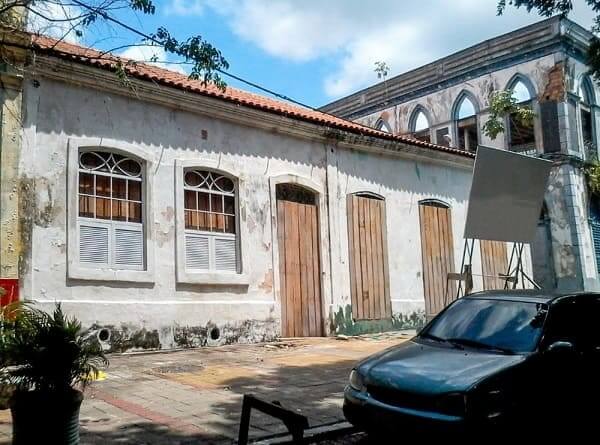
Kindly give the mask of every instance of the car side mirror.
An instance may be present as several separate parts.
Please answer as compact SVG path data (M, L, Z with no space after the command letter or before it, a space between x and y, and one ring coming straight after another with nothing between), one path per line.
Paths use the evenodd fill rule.
M558 354L562 355L567 354L571 354L575 351L575 347L571 342L567 341L555 341L547 347L546 352L553 355Z

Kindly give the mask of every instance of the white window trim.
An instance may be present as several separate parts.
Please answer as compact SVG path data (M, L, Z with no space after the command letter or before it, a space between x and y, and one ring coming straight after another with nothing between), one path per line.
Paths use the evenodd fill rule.
M175 198L176 220L176 274L177 282L183 284L230 285L249 286L249 277L244 268L248 263L244 244L249 238L245 225L241 222L242 206L239 198L243 189L243 182L238 171L232 168L225 168L215 161L205 160L188 160L176 159L175 164ZM185 236L186 232L184 210L184 171L189 168L211 170L233 178L237 181L235 198L237 231L236 235L239 266L239 272L217 271L195 271L186 269L185 252ZM227 238L227 233L222 235ZM216 235L211 232L211 236Z
M153 155L134 145L115 140L103 138L68 138L67 184L67 275L70 279L102 281L115 281L145 283L155 283L154 270L155 264L153 238L153 194L154 168ZM143 160L144 175L143 192L144 201L143 208L145 264L145 270L124 269L117 269L106 267L92 267L81 264L79 260L78 201L78 194L79 152L82 148L92 150L97 149L111 151Z

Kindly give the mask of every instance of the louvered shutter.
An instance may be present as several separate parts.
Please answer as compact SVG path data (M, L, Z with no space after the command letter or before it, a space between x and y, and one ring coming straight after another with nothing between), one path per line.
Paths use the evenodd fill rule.
M109 261L109 228L105 226L99 226L83 224L80 224L79 229L79 258L81 263L104 265L107 265Z
M589 222L596 260L597 271L600 275L600 201L596 198L592 198L589 209Z
M114 261L115 265L125 267L142 267L144 263L144 240L142 227L134 227L115 227L114 232Z
M188 233L186 233L185 238L186 269L197 269L206 270L210 269L209 240L208 236L199 235Z
M590 224L591 230L594 246L594 250L596 258L598 272L600 273L600 223L593 220Z
M214 255L215 269L221 271L228 271L235 272L237 271L236 250L236 242L235 238L214 238Z

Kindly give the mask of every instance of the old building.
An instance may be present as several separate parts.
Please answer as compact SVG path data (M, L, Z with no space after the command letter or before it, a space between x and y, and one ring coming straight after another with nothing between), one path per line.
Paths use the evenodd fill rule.
M586 52L591 34L568 19L555 17L481 43L336 101L322 108L326 112L398 135L410 135L418 139L474 153L478 144L551 159L555 164L549 183L543 211L540 216L537 239L532 246L533 276L542 287L566 290L598 290L600 286L598 275L600 264L600 205L588 194L582 164L597 157L597 130L600 126L600 114L597 107L598 89L587 74ZM491 93L499 90L509 90L520 105L532 108L536 115L532 127L506 118L505 131L492 141L481 129L489 116L489 101Z
M2 271L13 271L22 298L48 310L57 302L93 330L110 350L183 347L229 342L266 340L279 336L316 336L417 326L455 297L455 286L446 276L460 266L463 230L474 156L466 151L383 132L333 116L231 88L221 91L170 71L143 64L127 65L127 81L116 75L114 57L43 37L30 37L28 55L18 74L20 114L17 131L12 133L15 150L2 144L2 248L13 253L2 257ZM493 246L483 246L473 267L503 270L494 260ZM476 289L498 286L477 278ZM3 38L2 48L9 48L12 40Z

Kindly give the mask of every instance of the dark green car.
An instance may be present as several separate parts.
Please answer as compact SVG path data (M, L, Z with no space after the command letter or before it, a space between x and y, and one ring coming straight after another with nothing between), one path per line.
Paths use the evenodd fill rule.
M380 433L394 431L453 432L468 433L515 430L509 427L538 429L541 424L545 432L551 427L569 427L587 417L596 417L599 410L587 408L591 401L595 407L599 403L600 359L600 295L593 294L559 295L524 290L520 291L491 291L474 294L455 301L430 322L418 335L409 341L376 354L359 363L351 372L349 383L345 390L344 414L351 423L364 429Z

